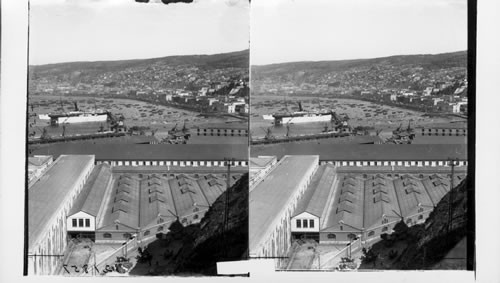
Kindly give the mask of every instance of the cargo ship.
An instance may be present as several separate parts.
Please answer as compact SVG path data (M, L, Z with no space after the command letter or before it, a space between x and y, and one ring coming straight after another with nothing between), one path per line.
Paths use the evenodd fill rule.
M49 119L52 126L56 126L60 124L84 123L95 122L105 122L108 120L109 112L101 110L85 111L81 111L78 107L76 102L74 102L75 107L74 111L64 112L65 113L48 114Z
M276 125L294 123L299 123L322 122L328 122L332 120L333 116L331 111L305 111L303 110L301 102L299 102L299 111L294 112L290 113L285 113L273 114L272 116L274 119L274 124Z
M108 111L91 111L87 112L81 111L73 111L61 114L49 114L50 121L51 125L57 125L65 123L76 123L97 122L106 122L108 118Z

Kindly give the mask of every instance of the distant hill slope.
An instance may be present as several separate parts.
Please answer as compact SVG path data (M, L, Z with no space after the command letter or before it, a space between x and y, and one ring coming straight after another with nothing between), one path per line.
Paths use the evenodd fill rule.
M407 270L422 269L466 269L466 253L464 245L459 245L462 249L453 251L457 258L453 258L451 263L443 263L447 254L454 249L457 245L465 240L467 235L468 206L467 205L468 177L457 186L451 190L453 215L451 228L448 232L448 207L450 192L445 195L437 205L424 224L416 225L408 228L404 222L401 222L394 228L395 232L383 240L373 245L371 251L378 256L378 260L367 262L367 260L363 261L361 269L367 268ZM393 249L397 250L398 248L405 247L391 261L388 252Z
M367 59L348 60L326 61L316 61L294 62L265 65L258 65L252 66L252 75L270 75L268 74L280 75L292 72L302 71L309 72L320 72L343 71L354 68L365 67L372 67L378 65L390 65L395 66L414 65L418 65L424 68L431 69L457 67L467 67L467 51L457 51L459 52L446 53L431 55L427 54L417 55L401 55L386 57Z
M206 69L218 69L231 67L240 68L248 68L249 56L249 50L244 50L235 52L225 53L210 55L195 55L171 56L158 58L130 60L108 61L82 62L71 62L52 64L29 66L30 71L42 76L47 75L57 75L76 72L95 73L95 74L113 71L120 71L128 68L139 67L146 67L154 64L174 66L185 65L191 65Z

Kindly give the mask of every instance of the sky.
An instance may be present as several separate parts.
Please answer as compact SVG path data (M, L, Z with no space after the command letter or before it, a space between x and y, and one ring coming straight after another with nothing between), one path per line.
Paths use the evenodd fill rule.
M137 3L133 0L30 0L30 8L29 65L37 65L64 62L153 58L174 55L213 54L244 50L249 48L249 4L247 0L196 0L190 4L181 3L165 5L156 0L151 0L149 4Z
M467 0L251 0L251 65L260 65L285 62L353 59L370 58L408 54L433 54L465 50L467 49Z

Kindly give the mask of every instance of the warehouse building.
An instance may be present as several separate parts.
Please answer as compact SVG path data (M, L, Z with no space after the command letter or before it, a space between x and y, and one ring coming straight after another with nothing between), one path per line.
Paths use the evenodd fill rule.
M313 146L303 143L288 143L287 144L260 146L253 146L250 155L254 157L262 155L275 155L279 159L286 155L319 155L319 159L320 164L330 164L341 167L378 167L382 166L391 167L397 166L410 167L435 167L448 166L448 158L457 158L459 166L467 166L467 146L459 144L382 144L374 145L352 144L316 144Z
M73 237L83 237L95 239L95 232L103 199L104 199L106 193L111 184L112 179L110 167L104 163L96 166L90 175L82 190L75 201L68 215L66 222L68 234Z
M170 226L176 220L185 225L199 222L215 201L227 189L227 180L231 186L247 171L247 148L215 145L198 146L146 145L99 145L85 144L80 146L68 144L43 147L38 150L52 153L57 160L49 165L43 173L29 185L29 223L28 228L29 248L28 257L30 273L41 274L52 274L63 258L70 237L85 237L100 242L122 243L136 236L138 240L156 237L158 233L167 233ZM224 157L234 159L229 177ZM43 255L62 255L48 257Z
M450 181L445 174L406 174L399 176L378 173L368 174L361 172L337 173L331 165L320 165L313 177L312 181L301 199L291 219L291 234L294 239L312 239L325 244L345 244L355 239L360 238L364 241L374 240L379 238L381 234L390 233L396 224L403 220L408 226L423 223L443 196L449 191L449 185ZM459 175L462 180L465 175Z
M252 150L252 163L257 165L256 171L264 170L258 161L259 156L269 156L274 150L278 155L279 162L270 168L264 177L251 188L250 199L250 255L254 257L286 256L292 239L303 238L313 239L321 243L344 244L360 238L364 241L379 239L381 234L391 233L395 225L402 220L410 226L419 223L423 223L440 200L449 190L451 177L448 159L452 158L459 161L453 183L457 184L465 178L467 167L466 147L458 145L419 145L412 151L401 150L401 145L377 146L350 145L343 147L319 144L316 149L307 145L291 144L280 147L268 146ZM307 179L307 189L299 188L293 184L298 184ZM305 163L313 161L307 157L315 159L316 164ZM312 169L298 168L299 164ZM316 154L305 155L308 151ZM287 155L293 153L298 155Z
M319 167L313 177L309 187L313 187L317 190L307 190L304 194L296 209L292 216L291 225L292 237L312 238L319 242L319 229L325 225L324 220L325 220L323 208L328 206L332 206L332 200L333 186L336 181L336 175L333 166L328 165Z
M289 222L291 216L296 207L299 200L308 186L315 171L318 166L319 156L284 156L274 167L264 180L251 190L249 197L249 254L253 257L272 257L285 256L291 243L291 230Z
M28 188L28 225L27 229L28 243L28 268L30 274L52 274L56 266L61 263L63 257L57 256L63 254L67 245L67 217L76 200L94 167L94 156L90 155L72 155L74 156L60 155L41 177Z
M258 183L263 180L268 173L272 170L273 166L275 166L277 162L277 158L274 156L259 156L257 157L250 157L249 162L250 163L249 170L250 177L249 180L249 186L251 190Z
M95 226L90 218L90 228L94 228L91 235L96 242L120 243L135 237L142 240L154 237L160 233L167 233L171 224L177 220L184 226L199 222L210 207L226 189L226 180L221 174L201 173L186 174L182 173L176 174L146 174L134 172L121 174L117 172L111 186L108 185L104 193L96 187L92 187L99 190L99 194L105 194L99 199L93 200L91 192L86 202L93 201L95 207L100 207L97 213L92 214L95 218ZM234 184L241 176L241 174L232 174L230 186ZM74 217L82 215L81 210L75 209L78 213ZM99 166L110 166L105 163ZM74 220L68 218L68 223ZM79 235L83 234L78 229Z
M52 164L53 160L52 156L34 156L28 158L28 182L30 183L34 181L41 176L48 167Z
M246 145L230 144L221 145L209 144L154 144L150 145L134 144L101 144L79 143L63 143L40 148L35 150L33 154L42 155L40 154L53 155L55 158L61 154L74 155L88 154L95 155L96 164L106 163L112 166L127 166L168 167L172 166L187 167L225 167L225 158L234 159L233 165L237 167L248 167L248 149Z
M68 240L73 237L86 237L101 243L123 243L135 237L140 241L156 237L159 233L168 233L171 224L177 220L184 226L200 222L211 206L227 188L227 178L222 174L213 174L208 172L187 174L183 173L156 174L142 173L114 173L110 165L106 164L94 165L93 156L83 156L88 158L82 160L82 156L69 156L61 155L47 172L29 191L30 204L29 209L29 231L30 251L28 255L30 273L41 274L52 274L61 261L63 257L45 257L41 255L52 254L64 255ZM242 173L231 173L230 186L234 185L241 177Z

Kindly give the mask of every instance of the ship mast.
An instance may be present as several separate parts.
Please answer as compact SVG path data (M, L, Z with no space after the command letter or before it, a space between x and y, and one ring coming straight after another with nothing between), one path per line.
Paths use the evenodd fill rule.
M62 113L64 114L65 111L64 110L62 99L62 94L60 94L60 98L61 112Z
M289 113L288 106L287 105L286 92L284 92L284 99L285 105L286 113Z

